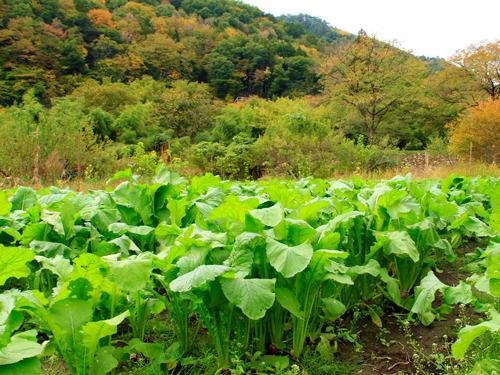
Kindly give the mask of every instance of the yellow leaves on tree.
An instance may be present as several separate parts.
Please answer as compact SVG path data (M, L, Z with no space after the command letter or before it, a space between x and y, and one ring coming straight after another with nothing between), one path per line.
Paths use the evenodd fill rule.
M229 27L225 29L225 31L227 34L229 38L231 38L238 34L239 32L239 31L231 27Z
M363 132L371 142L378 133L379 129L386 119L392 116L392 121L404 112L414 108L414 104L420 96L421 78L424 72L424 67L421 61L417 59L408 52L392 44L378 41L374 37L368 36L364 30L360 30L354 43L342 46L332 51L329 57L324 62L320 70L323 75L324 91L338 106L344 106L357 114L358 118L349 126L360 126Z
M63 11L67 13L76 12L75 4L74 4L73 0L58 0L59 5L62 9Z
M143 19L149 19L156 16L156 14L155 7L130 1L125 4L124 9L130 12L136 17Z
M467 76L473 78L476 82L478 91L482 91L493 99L500 99L500 40L493 42L485 42L469 46L467 49L457 51L449 60L454 64Z
M99 26L103 25L109 28L113 28L116 26L116 22L113 21L111 13L107 10L103 9L92 9L86 14L95 25Z
M448 125L450 129L450 139L449 149L451 152L465 157L469 155L472 142L473 158L489 162L500 162L500 101L490 99L482 102L478 106L469 108L458 120Z
M163 34L168 34L170 30L169 24L167 22L164 17L152 17L150 21L151 24L156 33Z
M318 51L316 48L312 47L308 47L302 44L299 45L300 49L301 49L306 52L309 57L317 58L319 56Z

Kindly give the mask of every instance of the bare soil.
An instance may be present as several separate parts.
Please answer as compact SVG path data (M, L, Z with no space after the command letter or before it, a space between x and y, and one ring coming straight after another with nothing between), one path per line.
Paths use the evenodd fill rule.
M389 306L383 318L383 328L376 327L368 316L358 323L358 337L363 347L362 352L356 353L353 346L347 346L341 349L338 359L351 361L355 359L362 368L351 374L373 375L388 374L419 374L418 366L419 362L425 370L435 374L446 374L438 369L433 361L420 361L414 357L417 351L428 356L434 353L441 353L448 356L451 352L450 345L456 340L457 324L456 319L461 319L465 316L471 324L475 324L484 315L474 312L473 306L464 306L461 311L459 306L455 306L450 314L444 314L428 326L420 324L408 327L412 337L410 338L406 332L400 319L407 313L395 306ZM456 252L460 261L447 266L440 272L434 272L440 281L448 285L455 286L462 280L466 279L470 274L459 269L465 259L464 253L473 252L475 247L482 245L472 241L462 245ZM432 307L438 307L443 303L439 291ZM412 338L417 345L411 345L411 338Z

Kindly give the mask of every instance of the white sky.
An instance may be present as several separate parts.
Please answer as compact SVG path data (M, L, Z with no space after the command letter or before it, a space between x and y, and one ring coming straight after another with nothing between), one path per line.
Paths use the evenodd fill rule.
M329 22L334 27L356 34L362 28L369 34L375 34L377 39L387 41L397 39L404 49L413 51L414 55L421 56L449 58L457 49L463 49L472 44L485 40L493 41L500 39L500 27L498 22L500 14L500 0L412 0L345 0L339 1L319 0L242 0L248 4L257 6L263 11L277 16L289 13L295 15L303 13L319 17Z

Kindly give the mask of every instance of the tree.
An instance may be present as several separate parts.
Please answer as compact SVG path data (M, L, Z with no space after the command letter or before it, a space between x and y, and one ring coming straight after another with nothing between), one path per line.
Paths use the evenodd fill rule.
M325 92L331 99L351 108L360 116L362 129L370 141L376 135L380 125L390 114L395 114L398 109L409 106L417 100L421 84L421 79L424 69L422 62L404 50L397 49L394 45L378 41L361 30L354 43L340 48L332 53L330 58L324 63L322 70L324 77ZM398 111L398 113L405 113L405 111Z
M474 158L489 162L500 162L500 101L491 99L491 98L481 102L476 107L471 107L460 116L458 120L448 125L450 131L449 142L449 151L465 157L469 156L471 144L472 146Z
M91 9L87 14L87 15L93 23L97 26L104 26L112 28L116 26L116 22L113 21L111 13L108 10L104 9Z
M147 39L141 43L132 45L131 52L142 58L146 66L149 70L150 75L157 79L165 79L177 72L178 73L190 72L192 69L191 63L192 59L192 54L181 44L163 34L155 34L148 35Z
M189 137L193 140L200 133L211 129L215 122L215 117L219 114L221 106L221 102L214 99L211 95L207 84L203 84L194 82L190 83L182 80L172 82L172 88L164 91L153 99L152 115L156 124L167 131L172 130L175 138Z
M456 65L465 76L470 78L477 83L476 89L483 92L493 100L500 99L500 40L490 43L484 42L472 45L465 49L457 51L449 60Z
M221 55L218 53L210 53L204 57L203 62L204 67L208 73L208 79L211 86L215 88L216 94L219 98L223 98L228 95L235 96L243 87L241 80L236 71L234 64L225 56Z

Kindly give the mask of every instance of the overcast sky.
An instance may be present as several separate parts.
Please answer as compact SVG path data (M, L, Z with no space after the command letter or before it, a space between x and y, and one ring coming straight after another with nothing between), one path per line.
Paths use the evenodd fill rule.
M329 22L334 27L356 34L362 28L369 34L375 34L379 40L387 41L397 39L404 49L412 50L414 54L420 56L449 58L457 49L463 49L472 44L485 40L493 41L500 39L500 27L498 22L500 14L500 0L420 0L416 1L400 0L344 0L340 1L324 0L243 0L243 2L257 6L266 13L270 13L276 16L289 13L295 15L303 13L319 17Z

